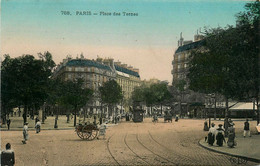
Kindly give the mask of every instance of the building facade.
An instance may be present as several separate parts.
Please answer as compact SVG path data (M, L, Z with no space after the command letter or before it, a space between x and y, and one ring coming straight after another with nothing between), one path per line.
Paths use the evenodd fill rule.
M194 92L189 90L189 80L187 79L187 75L189 71L189 63L191 52L192 50L197 49L204 48L202 47L203 43L203 36L197 33L194 37L194 43L192 40L188 41L184 41L184 39L181 33L178 43L178 47L173 56L172 67L173 67L171 72L172 76L172 87L178 91L178 95L176 97L178 101L178 105L175 107L175 111L182 116L186 116L190 113L189 106L194 104L195 103L201 103L203 99L203 95ZM178 89L178 85L182 87L183 86L184 90L180 90Z
M84 81L85 87L97 91L99 87L103 85L103 83L109 80L116 79L116 75L112 68L110 66L91 60L83 58L77 59L72 59L68 58L68 59L63 60L63 62L57 66L57 67L53 74L53 78L57 78L58 77L65 81L70 80L74 80L78 78L82 78Z
M100 105L97 94L99 87L103 85L106 81L112 80L116 80L122 89L124 97L124 101L120 104L125 107L125 111L129 110L131 94L136 86L140 86L140 80L139 69L134 68L125 64L121 64L121 62L116 62L111 58L101 59L103 58L97 58L96 60L92 60L86 59L81 54L81 58L74 59L70 58L64 59L63 62L58 65L53 74L53 78L60 78L65 81L68 80L74 80L81 77L84 81L85 87L94 90L94 99L96 95L97 96L94 102L94 113L96 108L97 110Z
M189 64L189 57L193 49L196 49L202 46L203 38L203 36L198 34L194 36L194 43L192 40L188 41L184 41L184 40L181 33L180 38L180 39L178 42L178 47L173 56L173 59L172 64L173 68L171 72L172 74L172 85L174 86L177 84L182 80L183 80L188 83L188 81L186 77L188 73L189 69L188 62ZM185 89L187 88L186 86Z

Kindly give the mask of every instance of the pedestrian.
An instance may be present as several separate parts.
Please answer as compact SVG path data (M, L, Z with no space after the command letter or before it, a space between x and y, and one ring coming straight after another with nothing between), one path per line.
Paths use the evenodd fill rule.
M97 119L96 115L94 115L94 119L93 124L96 125L97 125L96 119Z
M38 115L35 119L35 126L36 124L39 120Z
M26 123L26 114L24 112L22 116L23 116L24 123Z
M100 126L103 122L102 116L100 116L99 121Z
M244 131L243 135L245 139L246 135L249 135L247 136L251 137L250 130L250 126L248 120L247 118L246 121L244 124Z
M39 133L40 131L41 126L41 122L39 121L38 121L35 126L36 129L36 133Z
M235 138L235 130L234 125L231 121L230 126L229 128L228 126L228 138L227 145L231 148L232 148L236 145Z
M22 144L26 144L27 139L28 141L28 135L29 137L28 132L28 123L27 121L24 125L23 130L23 134L24 140L22 142L24 143Z
M15 163L15 159L14 152L11 148L11 144L9 143L7 143L6 146L6 150L2 151L1 154L1 165L4 166L13 166Z
M102 123L99 128L99 134L97 138L98 140L100 136L103 136L103 139L105 139L106 129L107 128L105 123Z
M204 124L204 129L202 130L206 131L209 131L209 129L207 121L205 121Z
M7 123L8 131L10 129L10 125L11 121L8 117Z
M224 125L220 124L219 123L219 128L217 130L216 140L217 140L216 144L219 146L223 146L223 142L227 143L226 142L224 136L224 131L222 127Z
M176 115L175 120L175 122L178 122L179 118L178 115Z
M213 146L213 145L215 141L215 137L216 131L214 122L213 124L212 122L211 127L209 130L208 135L208 144L212 146Z

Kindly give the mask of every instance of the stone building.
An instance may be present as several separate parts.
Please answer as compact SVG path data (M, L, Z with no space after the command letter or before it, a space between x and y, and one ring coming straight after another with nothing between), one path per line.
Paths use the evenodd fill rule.
M55 70L53 74L53 78L60 78L65 81L68 80L73 80L81 77L84 81L85 87L94 90L94 99L91 107L94 113L100 109L101 104L98 98L98 88L103 85L106 81L114 79L121 87L123 92L124 98L123 102L120 103L122 108L124 107L126 112L129 110L130 102L131 95L135 87L140 85L140 80L139 69L134 68L125 64L121 64L121 62L116 62L111 58L107 58L103 59L98 57L96 60L92 60L86 59L81 54L81 58L73 59L69 57L59 64Z
M99 86L102 86L104 82L105 82L112 79L116 79L116 74L113 69L108 65L100 63L96 61L82 58L78 59L74 59L68 58L63 60L63 62L59 64L53 74L53 78L59 77L60 78L65 81L68 80L73 80L78 78L82 78L84 81L85 87L97 91Z
M187 79L187 75L189 71L189 65L188 67L190 55L192 50L202 48L203 42L203 36L198 34L198 32L194 37L194 43L192 40L188 41L184 41L184 37L183 39L182 34L181 32L180 38L178 42L178 47L173 56L172 66L173 68L171 72L172 74L172 85L174 89L178 89L176 85L184 86L184 90L176 90L178 91L178 95L176 97L178 101L178 106L174 109L182 116L187 116L191 110L189 110L189 106L195 103L200 103L203 99L203 95L199 94L200 93L195 93L188 88L189 84L189 80Z
M119 104L121 105L119 109L125 109L125 111L129 111L129 107L131 104L131 97L133 90L134 92L135 87L140 86L141 80L140 81L139 69L133 67L126 64L121 63L120 61L114 62L114 60L110 58L105 59L97 58L97 61L101 62L108 65L113 69L116 74L116 80L122 89L122 90L124 97L123 101Z
M173 59L172 64L173 68L171 72L173 77L172 84L174 86L182 80L188 82L186 76L188 72L188 68L189 58L190 54L193 49L196 49L202 46L203 38L203 36L198 34L194 36L194 43L192 40L188 41L184 41L184 40L181 32L180 39L178 42L178 47L173 56ZM187 88L186 86L185 89Z

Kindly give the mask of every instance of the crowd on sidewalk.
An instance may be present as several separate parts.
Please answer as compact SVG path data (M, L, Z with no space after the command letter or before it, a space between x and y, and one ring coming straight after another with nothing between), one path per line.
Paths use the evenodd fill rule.
M215 128L215 124L213 123L212 122L210 129L208 126L206 121L205 120L204 127L204 131L208 131L208 133L204 140L210 145L208 146L213 146L216 141L216 145L222 147L224 142L227 143L228 147L233 148L237 145L237 143L235 139L236 137L235 129L235 125L231 119L227 119L224 123L224 127L224 129L222 124L218 124L218 128ZM248 119L245 120L244 125L243 137L246 138L246 136L252 137L251 136L250 129L250 125ZM227 137L227 141L226 141L225 137Z

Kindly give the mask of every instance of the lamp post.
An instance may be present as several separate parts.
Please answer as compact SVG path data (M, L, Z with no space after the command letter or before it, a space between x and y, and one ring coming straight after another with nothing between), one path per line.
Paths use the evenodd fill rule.
M207 95L206 96L206 102L205 102L207 107L208 107L207 115L209 119L209 129L211 125L211 119L210 114L212 111L212 107L214 103L214 120L216 120L216 101L215 94L209 94ZM214 101L211 100L214 99Z

